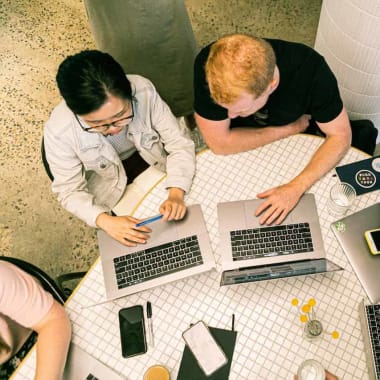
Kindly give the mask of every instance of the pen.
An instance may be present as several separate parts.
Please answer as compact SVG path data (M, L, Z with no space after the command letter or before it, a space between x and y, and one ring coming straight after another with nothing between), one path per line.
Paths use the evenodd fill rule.
M148 326L150 333L151 346L154 347L154 337L152 319L152 307L151 302L148 301L147 304L147 312L146 310L148 322Z
M163 218L163 215L161 214L157 214L159 215L154 216L144 220L144 221L141 222L136 224L135 226L138 227L143 226L145 225L161 219Z

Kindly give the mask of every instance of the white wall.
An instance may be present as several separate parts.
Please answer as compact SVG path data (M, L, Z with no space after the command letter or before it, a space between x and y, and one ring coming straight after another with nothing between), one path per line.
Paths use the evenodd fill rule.
M340 89L344 104L349 113L351 119L370 119L380 131L380 0L323 0L320 18L315 45L315 49L323 55L338 79ZM380 133L376 142L380 143Z

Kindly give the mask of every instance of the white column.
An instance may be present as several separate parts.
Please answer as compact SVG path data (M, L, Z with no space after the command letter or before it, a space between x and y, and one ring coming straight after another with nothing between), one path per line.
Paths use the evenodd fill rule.
M380 0L323 0L321 12L315 45L315 49L323 55L336 76L338 81L342 99L351 119L370 119L380 131ZM380 142L380 133L377 141Z

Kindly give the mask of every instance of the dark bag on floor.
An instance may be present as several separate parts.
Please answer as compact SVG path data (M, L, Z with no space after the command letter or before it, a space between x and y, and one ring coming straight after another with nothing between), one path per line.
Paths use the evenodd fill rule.
M378 131L370 120L358 120L352 121L350 120L351 127L352 133L352 146L361 150L373 156L376 146L376 142Z
M376 147L376 142L378 131L370 120L350 120L350 122L352 133L352 141L351 145L356 148L370 155L373 155ZM313 119L305 132L306 133L325 137L325 134L321 131Z

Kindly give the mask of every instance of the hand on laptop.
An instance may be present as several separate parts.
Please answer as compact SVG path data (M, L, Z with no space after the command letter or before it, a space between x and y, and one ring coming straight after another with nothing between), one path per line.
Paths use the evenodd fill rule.
M184 202L184 196L185 192L179 188L170 188L169 191L168 199L162 203L159 209L160 213L163 214L163 221L172 220L180 220L185 216L186 212L186 206Z
M263 224L269 225L274 223L279 225L283 221L290 211L295 207L303 193L294 184L289 183L268 190L257 195L258 198L264 199L263 203L258 208L255 212L255 216L261 216L259 222Z
M137 222L138 224L142 220L129 216L113 216L103 213L97 217L96 222L97 226L103 230L114 239L124 245L132 247L138 244L142 244L146 242L150 235L148 234L152 231L149 227L145 226L136 227Z
M330 373L329 371L325 370L326 376L325 380L338 380L338 377ZM299 380L298 376L296 375L294 375L294 380Z

